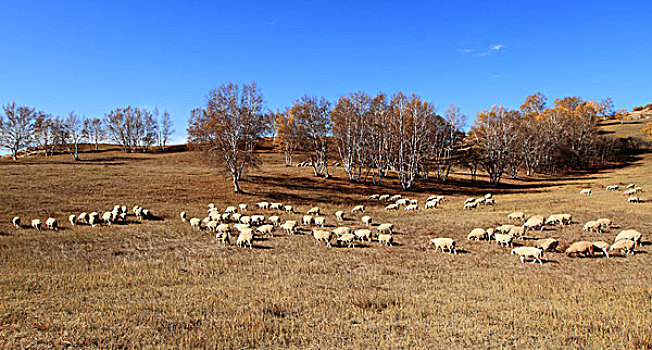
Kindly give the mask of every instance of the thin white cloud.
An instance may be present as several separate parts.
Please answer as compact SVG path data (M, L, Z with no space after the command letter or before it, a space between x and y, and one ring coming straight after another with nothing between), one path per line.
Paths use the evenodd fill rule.
M458 49L458 52L466 54L469 54L475 52L475 50L466 48L467 49Z
M274 26L279 22L280 18L278 17L275 18L267 21L264 23L268 26Z
M496 44L498 45L494 45L490 47L490 50L493 51L498 51L502 50L504 46L501 44Z
M481 51L479 51L475 49L468 48L458 49L457 51L462 54L473 55L471 56L478 57L484 57L489 56L496 53L501 53L505 51L505 46L502 44L496 44L488 47L488 49Z

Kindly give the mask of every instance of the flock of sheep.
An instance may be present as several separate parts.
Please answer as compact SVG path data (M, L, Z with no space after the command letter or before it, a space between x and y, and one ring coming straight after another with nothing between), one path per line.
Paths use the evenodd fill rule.
M214 233L216 240L225 246L231 239L231 235L237 233L236 246L253 248L255 236L272 237L277 229L288 235L297 234L301 229L311 232L316 244L324 243L329 248L334 238L338 246L355 247L355 241L376 241L380 244L391 247L394 242L394 224L387 222L373 226L374 221L370 215L365 215L365 205L356 205L350 211L351 216L360 215L357 228L342 225L346 220L344 209L333 213L336 226L333 230L325 229L328 217L317 207L312 207L299 217L288 217L283 221L280 217L299 214L292 205L275 202L262 201L255 204L255 209L269 215L259 214L249 215L249 206L243 203L225 208L222 212L212 203L208 204L207 215L203 218L191 217L184 211L179 214L181 221L198 230L207 230ZM508 220L521 221L522 225L508 224L486 228L474 228L467 236L467 240L478 240L494 241L502 247L511 247L511 254L519 257L522 264L527 259L542 264L543 252L555 252L560 246L560 241L551 237L546 238L526 237L532 232L543 231L545 227L573 225L572 215L566 213L554 214L547 217L540 215L526 216L525 212L517 211L507 215ZM609 258L608 251L623 251L626 255L634 253L634 249L641 244L642 234L634 229L627 229L616 235L612 244L602 241L592 241L584 240L571 243L565 251L568 256L593 256L596 251ZM71 214L68 219L71 225L86 224L91 226L127 223L127 206L117 205L110 211L75 214ZM367 199L391 203L385 206L385 210L416 211L420 209L418 200L405 198L400 195L374 194ZM443 252L457 253L455 240L449 237L437 237L429 240L428 244ZM587 222L583 227L583 231L601 233L614 227L610 219L601 218ZM489 192L483 198L466 198L462 208L471 210L479 205L495 205L495 200ZM131 212L139 220L156 218L149 210L136 205ZM427 198L423 206L425 210L437 208L446 198L434 195ZM50 217L44 222L49 230L58 230L59 224L55 218ZM642 188L628 185L625 195L641 193ZM38 231L42 229L41 219L32 219L31 226ZM22 228L20 217L14 217L12 223L17 228ZM513 248L513 242L517 239L522 240L523 246ZM579 194L591 196L591 189L582 189ZM616 185L605 187L609 191L620 189Z
M627 203L640 203L644 201L637 195L643 192L642 188L634 185L635 184L628 184L623 192L623 196L627 197ZM580 195L591 196L592 192L591 188L587 188L580 191ZM611 185L604 188L609 191L616 191L620 189L620 185Z

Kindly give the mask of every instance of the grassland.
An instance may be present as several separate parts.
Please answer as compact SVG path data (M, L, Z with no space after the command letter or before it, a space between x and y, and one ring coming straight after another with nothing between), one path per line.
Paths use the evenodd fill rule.
M0 161L0 348L293 348L297 349L436 348L652 349L652 201L628 205L620 192L604 191L604 185L634 183L646 189L642 197L649 200L652 187L652 154L642 154L630 164L594 173L511 181L496 190L470 183L465 174L454 174L451 184L418 183L415 191L402 194L423 201L429 194L444 194L448 198L438 210L417 213L385 212L382 204L364 199L371 193L399 193L395 181L379 186L350 184L339 169L332 180L313 178L309 168L286 168L277 154L262 152L263 166L251 172L242 184L245 194L233 194L230 180L202 162L191 152L126 155L112 149L81 154L81 162L73 162L69 155ZM221 208L238 203L253 203L264 199L290 203L303 212L315 204L328 213L363 203L376 222L393 222L397 228L397 246L383 247L374 242L347 248L317 246L307 233L287 237L279 232L272 238L256 240L253 250L217 245L211 235L182 224L176 215L183 209L193 216L204 216L209 201ZM555 237L566 243L582 239L612 241L618 229L602 234L581 231L583 222L606 216L622 228L636 228L644 234L645 245L634 255L609 258L569 258L561 253L546 254L544 265L522 264L497 244L464 240L470 229L508 223L506 215L517 208L531 214L573 213L575 225L537 232L535 237ZM120 204L146 206L164 220L138 222L131 216L129 224L95 228L65 225L66 216L74 212L107 210ZM26 220L54 216L65 224L60 231L15 230L9 222L16 214ZM426 246L428 232L457 239L460 255L436 253ZM498 204L471 211L460 211L463 198L493 192ZM636 135L641 127L630 124L608 126L609 132ZM581 188L592 187L595 194L588 198L577 195ZM359 226L359 220L347 222L349 226ZM329 224L334 225L334 216L328 215Z

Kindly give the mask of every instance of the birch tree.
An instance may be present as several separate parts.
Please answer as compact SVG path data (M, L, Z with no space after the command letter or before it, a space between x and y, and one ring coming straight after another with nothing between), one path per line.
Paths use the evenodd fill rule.
M34 109L26 106L17 106L14 101L2 107L5 116L0 116L0 148L8 149L11 152L13 161L17 160L18 151L19 152L32 145L34 139L33 134L37 114Z
M289 112L296 121L300 132L302 148L308 150L313 169L315 176L321 176L329 178L328 167L328 137L331 132L330 103L324 98L310 97L305 95L294 103Z

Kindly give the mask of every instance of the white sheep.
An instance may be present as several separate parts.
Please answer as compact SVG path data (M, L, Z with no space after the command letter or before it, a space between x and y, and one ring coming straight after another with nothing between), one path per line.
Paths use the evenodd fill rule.
M563 218L561 214L552 214L546 219L545 224L547 225L562 224L563 220Z
M571 224L572 222L572 216L571 214L563 213L565 214L561 214L562 220L562 224L567 225Z
M393 232L394 225L390 223L386 223L379 225L377 228L377 232L380 233L385 233L392 234Z
M406 198L404 198L396 201L395 204L399 206L408 205L410 203L410 199Z
M466 204L471 203L476 201L476 198L474 197L469 197L471 198L467 198L464 202L464 204Z
M524 237L525 233L525 227L521 226L516 226L514 227L513 227L509 230L508 234L511 235L516 238L520 238Z
M294 213L294 210L292 205L285 205L284 208L287 213Z
M344 211L340 210L334 213L338 222L343 221L344 221L344 219L343 214L344 216Z
M40 219L35 219L31 220L31 226L37 230L38 232L39 230L40 232L42 223Z
M100 218L100 214L97 212L92 212L91 214L90 212L88 219L88 223L93 227L95 227L98 223L99 225Z
M325 242L327 247L331 247L330 241L332 237L333 233L328 231L324 230L313 229L312 232L317 244L320 244L321 241Z
M247 211L248 207L248 205L243 203L242 203L238 205L239 210L242 211Z
M302 225L312 225L313 221L313 217L310 215L304 215L302 218Z
M371 241L371 230L367 229L357 229L354 231L354 235L360 240L363 241L366 239L367 241Z
M49 217L46 221L46 226L51 230L58 230L58 223L56 219L52 217Z
M238 211L238 209L234 206L228 206L224 211L224 213L237 213Z
M377 200L381 197L380 196L379 194L374 194L370 195L368 199L373 200Z
M525 217L525 213L520 211L515 211L517 212L513 212L507 216L509 219L516 220L520 220L524 222L526 221Z
M501 233L508 233L511 229L515 227L515 225L509 224L505 224L500 226L499 226L495 228L495 231L497 231Z
M351 232L351 228L347 226L343 226L333 229L331 232L339 237L345 234L350 234Z
M619 186L617 185L610 185L612 186L608 186L607 185L606 190L610 191L614 191L619 189Z
M230 226L227 224L221 224L216 227L216 231L223 234L230 233L231 231Z
M253 215L250 217L251 225L261 225L263 224L265 220L265 216L263 215Z
M525 223L524 226L527 230L540 228L541 231L543 231L544 225L544 220L543 216L538 215L530 217Z
M438 207L439 202L435 200L429 200L431 201L427 201L425 205L425 209L433 209Z
M465 203L463 207L464 210L469 210L475 208L477 208L478 204L478 202L476 201L472 201L474 202Z
M623 196L631 196L635 194L635 191L632 189L628 189L630 190L627 190L623 192Z
M365 209L365 206L363 205L357 205L353 207L351 211L352 214L359 213L364 213Z
M436 195L433 195L429 196L426 200L426 202L430 202L429 201L437 199L439 197Z
M269 202L263 201L261 202L259 202L256 204L258 208L263 209L268 209L270 204Z
M144 219L147 220L152 218L153 216L149 209L143 209L141 214Z
M606 218L600 218L596 220L601 226L603 228L608 229L611 227L612 223L610 219Z
M411 205L407 205L404 209L404 211L417 211L418 209L418 205L414 204L409 204Z
M593 243L594 242L584 241L573 242L566 250L565 253L569 258L574 254L578 256L582 255L586 257L594 255L594 251L595 247Z
M279 211L284 209L283 204L279 202L273 202L275 203L270 203L270 209L276 210L280 210Z
M490 193L486 193L488 194L485 194L484 198L487 199L488 199L492 198L492 194Z
M623 230L615 237L614 242L616 242L623 239L629 239L633 241L637 244L641 244L642 236L642 235L639 231L632 229L626 229L628 230Z
M596 248L600 250L604 253L605 257L609 258L608 249L610 248L610 244L606 242L602 241L594 241L596 242L592 242L595 248L594 249Z
M265 224L267 225L263 225L257 228L256 231L263 235L273 236L274 227L273 225Z
M541 249L545 251L555 251L559 243L560 242L556 239L552 238L547 238L543 239L539 239L534 242L534 247Z
M629 198L628 196L627 203L640 203L641 201L639 197L637 196L630 196Z
M486 201L482 202L486 205L495 205L495 199L493 198L489 198L487 199L484 200Z
M278 216L270 216L267 221L276 226L280 226L281 224L280 217Z
M316 207L314 207L310 209L307 213L308 215L313 214L317 215L320 214L320 208Z
M179 215L182 222L186 222L187 220L187 213L184 211L182 211Z
M388 201L390 200L390 196L389 194L385 194L383 195L382 195L378 198L380 202L381 201Z
M191 218L189 221L191 227L196 228L199 230L201 229L201 219L197 218Z
M392 210L398 210L399 206L400 205L398 205L394 203L395 204L390 204L385 207L385 210L391 211Z
M247 216L243 215L242 217L241 215L239 222L242 224L247 224L249 226L253 225L252 224L252 220L250 216Z
M398 194L396 195L395 195L389 198L389 201L396 201L402 199L402 195Z
M112 212L104 212L102 216L102 221L107 225L112 225L113 221L114 221L114 217Z
M387 246L391 246L393 242L393 236L390 234L379 234L377 238L380 245L384 243Z
M533 258L532 263L538 262L542 264L543 251L541 249L533 247L517 247L512 249L511 255L518 255L522 264L526 258Z
M281 226L288 235L291 235L295 233L295 230L297 226L297 222L288 220Z
M210 211L208 216L209 216L211 220L216 221L222 221L222 217L220 213L216 210L212 210L214 211Z
M240 232L237 239L236 244L239 247L243 247L249 244L249 248L252 249L253 231L251 228L245 228L247 229L240 230Z
M495 241L501 245L501 247L508 246L512 247L513 237L512 235L508 234L495 233L494 236Z
M579 193L580 195L591 196L591 189L587 188L586 189L582 189Z
M234 228L240 232L241 231L245 229L249 229L250 227L250 225L241 223L237 223L233 225Z
M355 235L350 233L348 233L340 236L336 239L337 243L341 246L342 243L346 243L347 245L347 247L354 247L354 241Z
M81 212L83 213L80 213L77 219L77 223L78 222L89 224L89 214L85 212Z
M368 216L363 216L361 219L362 223L367 226L371 226L372 222L372 217L367 215Z
M314 224L317 226L324 227L326 222L326 217L322 216L319 216L314 218Z
M599 222L595 221L589 221L584 225L583 230L586 231L590 231L588 232L594 231L598 233L602 233L602 226Z
M636 246L637 245L635 241L628 239L622 239L615 242L615 243L610 246L609 250L617 250L622 251L626 253L626 255L635 253L634 250Z
M215 237L217 241L222 241L224 248L228 242L230 245L230 232L228 231L225 232L221 231L218 230ZM219 230L219 225L218 228Z
M17 216L12 219L12 224L13 224L15 228L21 228L20 224L21 222L20 217Z
M434 247L436 252L439 248L443 253L445 248L446 249L450 252L448 253L456 254L455 243L455 241L451 238L434 238L430 240L430 244L435 246Z
M243 214L239 213L232 213L234 214L230 214L230 217L233 222L240 222L241 218L242 218ZM228 213L225 214L229 215Z
M486 239L487 237L487 232L485 229L481 228L474 228L467 236L467 240L471 240L472 239L477 240Z
M212 232L215 232L219 224L217 221L211 221L213 220L209 221L205 224L206 229L207 229Z

